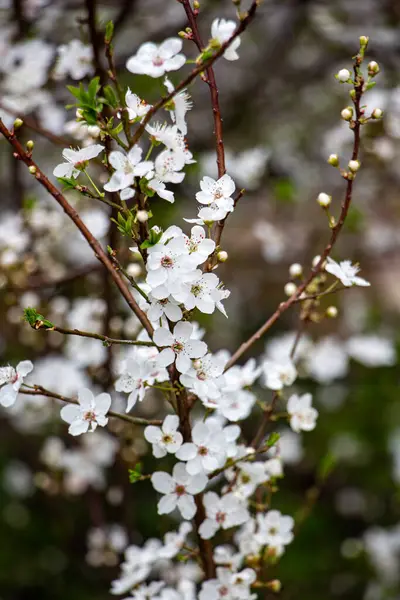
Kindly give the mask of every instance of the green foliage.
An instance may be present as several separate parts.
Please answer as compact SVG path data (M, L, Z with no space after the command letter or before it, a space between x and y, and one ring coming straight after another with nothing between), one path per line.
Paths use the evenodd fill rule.
M137 463L134 468L135 469L130 469L128 470L129 474L129 480L131 483L135 483L140 480L141 480L142 476L142 469L143 467L142 463Z
M156 231L158 230L151 229L149 233L149 238L142 243L140 247L143 249L149 248L157 244L161 238L163 233L162 230Z
M125 217L122 213L118 213L117 220L113 218L111 220L116 224L119 231L122 235L127 236L132 236L132 229L134 222L134 214L130 213Z
M109 103L105 98L98 96L101 87L99 77L95 77L90 82L87 89L80 82L79 87L71 86L67 86L67 88L77 101L76 103L67 107L68 108L75 107L81 110L83 120L89 125L97 125L98 115L102 112L104 105Z
M114 34L114 24L112 20L111 20L107 22L105 32L105 43L108 44L111 42Z
M31 307L24 308L24 314L23 318L32 328L37 329L50 329L54 327L54 324L48 320L42 315L38 313L36 309Z

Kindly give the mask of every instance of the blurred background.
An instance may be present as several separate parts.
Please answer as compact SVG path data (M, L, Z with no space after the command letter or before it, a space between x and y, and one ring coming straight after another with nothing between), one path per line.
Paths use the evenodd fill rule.
M256 19L242 37L239 62L219 61L215 67L224 121L228 172L246 192L224 230L223 247L230 255L219 274L232 294L226 304L229 320L220 315L199 321L209 329L207 340L214 351L227 347L231 352L262 323L283 299L290 263L300 262L306 271L330 235L326 219L315 200L320 191L333 195L332 211L337 215L345 183L326 161L330 153L337 153L346 165L352 146L352 135L339 113L349 103L348 88L333 77L340 68L349 68L361 34L370 36L368 57L380 63L378 85L364 97L369 110L379 107L386 112L383 121L363 127L362 166L356 180L353 206L333 258L359 261L372 288L353 289L321 301L320 314L332 303L340 310L338 318L308 325L297 354L301 376L296 386L299 391L311 391L320 414L317 429L301 438L276 424L282 435L280 450L286 471L273 505L301 522L295 540L270 575L283 581L282 599L399 600L400 594L400 420L398 361L400 309L400 215L398 197L400 185L400 4L392 0L264 0ZM73 440L59 417L59 406L50 399L20 395L14 407L0 412L0 600L105 600L125 546L168 531L169 522L158 519L149 482L130 485L127 470L142 460L148 473L153 464L141 431L111 420L108 429ZM106 349L101 342L32 330L21 318L24 307L32 306L57 324L121 336L134 336L140 324L129 314L78 232L18 161L5 141L0 139L0 365L31 359L35 365L30 381L69 396L83 386L111 390L121 349ZM74 110L64 110L71 98L64 85L77 83L60 75L55 67L57 47L76 38L88 43L87 4L82 0L1 0L0 5L0 115L9 126L17 115L26 119L19 138L35 141L34 157L48 175L60 161L62 148L90 143L91 133L74 123ZM97 0L98 29L114 19L116 63L123 83L151 103L162 93L159 81L129 74L123 65L143 41L161 41L187 27L183 7L174 0ZM188 144L197 161L176 191L173 207L155 198L153 220L166 226L196 215L194 196L202 174L216 175L208 86L198 80L190 90L195 105L188 117ZM113 246L132 275L141 274L126 241L111 227L107 211L94 200L68 195L96 237ZM299 316L296 308L286 313L263 341L253 348L251 355L286 356ZM235 18L235 5L229 0L201 0L199 24L204 40L209 38L214 17ZM162 399L156 396L134 410L136 414L157 419L162 413ZM192 42L184 42L184 53L191 58L197 57ZM125 406L113 390L114 406Z

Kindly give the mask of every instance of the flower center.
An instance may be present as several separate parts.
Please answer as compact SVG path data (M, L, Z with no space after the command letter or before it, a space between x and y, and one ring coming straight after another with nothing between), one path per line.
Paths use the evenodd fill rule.
M218 200L223 197L223 194L220 188L217 188L215 192L214 193L214 200Z
M203 381L207 379L207 376L205 372L203 371L199 371L197 374L197 379L201 380L202 381Z
M164 60L159 56L155 56L152 61L154 66L162 66L164 64Z
M226 518L226 513L219 511L216 515L216 522L220 524L224 523L224 522Z
M182 485L177 485L175 489L175 492L179 497L184 495L186 492L186 490L184 486Z
M162 441L166 444L171 443L173 440L171 435L167 434L166 434L162 437Z
M249 483L251 481L250 476L246 474L242 474L241 479L242 483L245 484Z
M162 267L166 268L170 268L173 266L173 262L172 258L168 256L164 256L161 260L161 263Z
M193 285L191 288L191 292L195 297L199 296L202 290L202 289L201 285L197 284L198 285Z
M224 597L228 595L229 593L229 591L227 587L225 586L221 586L223 587L219 588L219 593L221 597Z
M83 417L85 421L87 421L92 422L96 420L96 417L94 412L92 411L89 411L85 412Z
M179 353L183 351L184 349L184 347L182 343L180 342L175 342L172 346L172 348L175 353Z
M269 534L273 536L276 536L278 532L277 528L275 527L271 527L269 530Z
M205 456L208 455L208 449L204 446L200 446L198 450L198 454L201 456Z

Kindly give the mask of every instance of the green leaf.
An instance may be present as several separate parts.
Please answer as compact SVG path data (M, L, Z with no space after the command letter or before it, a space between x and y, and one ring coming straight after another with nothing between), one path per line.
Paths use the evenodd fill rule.
M280 437L281 437L279 433L275 432L274 432L272 433L271 433L266 443L266 444L269 448L273 446L279 441Z
M114 31L114 24L111 20L107 22L105 32L105 43L108 44L110 43L113 37Z
M53 323L45 319L46 318L35 310L37 309L30 307L24 309L24 314L23 318L32 328L37 329L50 329L54 327Z
M72 178L61 177L57 177L57 180L61 183L63 184L63 189L75 189L76 187L76 181Z
M121 123L119 123L115 128L110 131L112 135L117 135L122 132L123 128L123 124Z
M94 77L90 82L88 88L88 95L90 100L94 103L96 98L97 92L99 91L100 87L100 78L98 77Z
M108 85L103 88L103 92L105 100L106 103L110 106L114 108L118 107L118 101L114 92L113 88L109 85Z
M128 470L129 474L129 480L131 483L135 483L141 479L142 475L142 463L137 463L134 468L135 469L130 469Z

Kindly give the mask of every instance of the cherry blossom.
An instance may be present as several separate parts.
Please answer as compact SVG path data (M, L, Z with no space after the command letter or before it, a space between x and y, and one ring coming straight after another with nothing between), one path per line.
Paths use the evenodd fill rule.
M212 314L217 307L226 317L226 313L221 301L229 296L230 292L220 288L220 282L218 277L213 273L202 273L198 270L193 272L193 276L192 280L186 283L182 282L180 286L176 290L171 292L173 296L178 302L183 304L188 311L197 308L202 312L206 314ZM187 263L190 264L191 257L189 256Z
M193 326L190 322L181 321L176 324L172 333L167 329L163 327L158 328L154 333L153 339L157 346L164 348L157 357L157 361L160 366L166 367L176 361L176 367L180 373L185 373L191 366L191 359L200 358L207 353L207 345L202 341L192 338Z
M184 443L178 451L176 455L179 460L187 461L186 470L191 475L195 475L199 473L209 473L224 465L226 460L226 454L225 447L226 439L222 429L215 426L215 424L208 426L207 421L197 423L192 430L192 442Z
M130 121L141 120L145 116L152 106L139 98L137 94L131 92L129 86L125 95L125 101L128 113L129 119Z
M217 221L225 218L229 212L232 212L234 208L234 199L231 197L235 190L235 185L231 177L227 173L216 181L206 175L200 182L201 191L196 193L196 198L198 202L208 206L199 211L199 218L205 221Z
M186 60L185 56L180 53L182 49L182 40L179 38L168 38L160 45L151 42L147 42L141 45L135 55L128 59L126 66L131 73L147 75L154 78L162 77L167 72L178 70L185 64Z
M115 383L115 391L129 393L126 412L129 412L138 401L143 401L146 391L147 386L153 384L156 379L163 381L165 377L162 369L152 360L148 360L145 356L141 357L139 353L136 353L136 357L126 360L126 367L124 371Z
M58 57L54 71L52 76L56 79L61 79L69 76L73 79L78 81L83 79L85 76L92 75L94 71L93 60L93 50L91 45L87 45L83 43L78 39L73 39L67 44L62 45L58 47Z
M215 40L221 45L225 42L229 40L232 36L236 28L236 24L233 20L218 19L218 18L213 21L211 29L211 33L213 40ZM238 60L239 56L236 51L240 45L241 41L238 35L228 47L225 51L223 55L226 60L231 61Z
M295 394L290 397L287 404L287 409L290 416L290 425L293 431L298 433L302 430L306 431L310 431L314 429L316 424L316 420L318 416L318 411L311 406L312 400L312 395L307 393L300 396Z
M206 518L201 525L199 529L200 536L204 539L211 539L219 529L227 529L241 525L247 521L249 517L249 512L243 503L232 493L228 493L220 498L215 492L208 492L204 495L203 502L206 514Z
M263 375L263 382L266 387L272 390L279 391L285 386L289 386L292 385L297 377L297 372L292 360L287 360L284 362L277 362L266 360L262 363Z
M91 391L87 388L83 388L78 393L78 401L79 405L69 405L62 407L60 415L63 420L70 424L69 431L71 435L76 436L89 431L93 432L98 425L104 427L108 422L107 414L111 405L111 397L108 393L103 393L95 397Z
M258 513L256 518L257 520L258 530L255 537L262 544L267 546L275 551L278 556L282 554L285 546L291 543L293 539L293 533L294 521L291 516L283 516L278 510L271 510L264 514Z
M159 320L164 314L171 322L176 322L182 319L182 311L177 301L176 302L172 296L168 298L159 299L155 298L151 292L149 294L150 305L147 310L147 315L150 320L154 322Z
M205 262L210 255L215 251L215 241L206 237L206 233L203 227L195 226L191 230L191 237L184 235L184 238L188 248L190 257L194 267L195 267Z
M362 278L357 276L360 269L359 265L352 265L351 261L347 260L338 263L329 257L327 257L327 263L325 267L325 270L336 277L341 281L343 285L347 287L356 286L370 286L370 283Z
M132 185L136 176L142 177L152 170L153 166L152 161L141 161L142 155L142 149L137 146L133 146L126 155L119 151L114 151L110 153L108 159L110 164L115 170L110 179L109 182L104 185L104 189L109 192L113 192L123 190Z
M189 475L183 463L177 463L174 467L171 475L165 472L156 471L151 477L151 481L154 489L164 495L158 503L158 514L167 514L178 508L183 518L188 520L192 519L196 512L197 508L193 496L203 491L207 485L208 479L206 475L201 473L194 476Z
M161 427L149 426L144 430L144 436L146 440L152 444L153 455L157 458L161 458L167 455L167 453L175 454L182 444L183 440L182 434L178 431L179 423L179 417L176 415L167 415Z
M191 101L190 96L185 88L177 94L176 93L171 101L172 106L169 110L172 121L175 123L179 131L185 136L187 132L187 127L185 117L187 112L191 109L193 105ZM168 93L173 92L175 88L170 80L166 76L164 80L164 85L166 86Z
M98 144L94 144L78 150L68 149L69 148L63 150L62 155L67 162L62 163L55 167L52 174L56 177L77 178L81 172L81 171L85 169L88 161L96 157L104 150L104 146Z
M215 400L219 398L221 394L218 379L222 375L224 368L224 362L214 357L209 353L200 359L196 360L188 371L180 376L181 383L200 397L203 401L211 400Z
M257 575L253 569L247 568L239 572L232 572L229 568L218 567L216 571L217 573L217 578L208 580L203 583L198 598L201 600L251 600L256 599L256 595L251 593L250 585L257 579Z
M7 407L12 406L15 402L25 377L33 370L33 365L31 361L27 360L20 362L15 369L12 366L0 367L0 405Z

